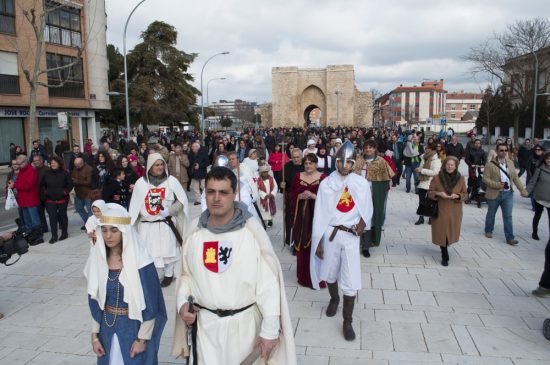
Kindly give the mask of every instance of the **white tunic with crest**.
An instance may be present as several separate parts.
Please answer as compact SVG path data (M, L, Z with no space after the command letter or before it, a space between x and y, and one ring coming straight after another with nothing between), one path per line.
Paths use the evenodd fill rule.
M182 275L177 296L178 307L179 309L191 294L197 304L210 309L239 309L255 303L252 307L235 315L221 318L205 309L201 310L198 315L197 346L199 364L238 364L253 350L256 339L260 336L263 317L280 316L281 311L279 298L281 298L279 279L276 274L270 267L261 253L261 247L251 230L245 226L233 232L215 234L205 229L200 229L191 234L187 239L183 250ZM258 364L264 363L260 360Z

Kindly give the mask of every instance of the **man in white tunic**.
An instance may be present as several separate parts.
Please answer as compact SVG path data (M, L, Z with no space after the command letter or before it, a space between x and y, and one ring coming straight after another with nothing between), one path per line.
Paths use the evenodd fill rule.
M164 270L164 277L161 283L162 287L169 286L174 278L174 265L180 258L180 248L186 228L188 217L188 203L187 196L179 181L175 177L168 175L167 164L158 152L148 155L146 175L137 180L129 207L129 213L132 219L132 223L145 243L150 255L154 258L155 268Z
M343 332L346 340L351 341L355 339L355 333L352 326L352 321L355 297L361 288L360 246L360 237L366 227L370 227L373 210L372 199L369 184L364 178L352 173L355 160L355 152L352 143L347 141L339 150L336 156L336 165L337 169L321 182L316 198L312 234L312 246L310 262L310 268L311 280L315 289L319 289L319 282L326 281L329 289L330 301L326 311L327 318L335 315L340 300L338 290L339 285L343 293Z
M234 200L237 190L237 178L228 168L215 166L206 176L206 186L208 210L193 222L182 251L182 273L178 280L176 328L173 351L174 356L188 355L189 350L186 344L186 326L196 326L196 339L193 344L193 360L200 364L232 365L241 363L250 354L257 351L258 357L253 364L277 364L296 364L296 359L292 326L290 320L280 264L273 250L269 238L256 219L252 218L243 204ZM190 296L194 299L194 312L190 314L188 301Z

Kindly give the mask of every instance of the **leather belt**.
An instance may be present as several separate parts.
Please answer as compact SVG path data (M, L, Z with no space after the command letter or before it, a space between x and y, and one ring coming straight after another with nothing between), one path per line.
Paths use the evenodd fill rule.
M107 313L114 315L123 315L127 316L129 312L128 308L124 308L114 307L109 305L105 305L104 311Z
M219 317L223 317L232 316L237 314L253 306L256 303L253 303L244 307L237 309L233 310L211 309L207 308L195 303L194 305L202 309L204 309L219 316Z
M333 226L334 228L329 238L329 242L332 242L336 235L339 230L344 231L350 233L357 236L355 227L350 228L342 225L337 225L339 226Z
M153 221L149 221L143 220L140 222L145 223L162 223L160 222L167 224L173 233L176 239L180 246L182 246L183 240L182 236L181 235L177 229L175 225L171 219L172 218L171 216L167 216L166 218Z

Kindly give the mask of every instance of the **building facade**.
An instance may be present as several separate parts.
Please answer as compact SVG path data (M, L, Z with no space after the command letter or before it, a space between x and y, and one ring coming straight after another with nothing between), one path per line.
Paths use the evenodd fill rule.
M8 144L15 143L27 151L32 147L28 145L29 129L33 128L32 135L43 142L47 137L55 145L57 140L65 140L72 144L82 144L88 138L98 142L99 123L95 112L111 108L108 97L108 63L106 51L106 25L105 0L40 1L30 0L0 0L0 147L0 165L9 162ZM36 88L37 123L29 122L30 85L25 74L32 74L36 59L40 74L38 80L41 85ZM31 24L25 17L24 12L35 10L38 19L45 18L43 42L39 42ZM62 123L66 117L68 122Z
M389 93L389 118L392 123L398 125L407 125L413 127L421 127L425 125L432 125L432 121L439 118L445 114L446 96L447 91L444 90L444 79L434 81L422 82L420 86L405 86L401 85Z
M302 127L311 125L332 126L372 126L372 96L370 92L360 92L355 85L354 67L350 65L330 65L325 68L272 67L272 119L270 124L264 123L265 127ZM315 110L314 115L310 113Z
M446 95L446 115L447 121L451 121L455 122L459 121L470 120L470 116L474 116L478 114L483 100L484 94L480 93L466 93L462 92L451 92Z

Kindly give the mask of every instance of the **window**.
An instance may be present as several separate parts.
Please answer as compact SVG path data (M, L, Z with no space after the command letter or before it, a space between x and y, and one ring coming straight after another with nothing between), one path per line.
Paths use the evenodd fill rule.
M463 111L467 110L467 105L466 104L462 104L462 109Z
M49 88L48 89L50 97L81 98L84 98L84 80L83 75L82 60L77 61L75 57L68 56L51 53L47 53L47 68L52 71L48 71L48 85L54 86ZM55 70L54 69L67 65L71 65L66 67Z
M455 113L451 113L450 118L452 119L456 118L456 114Z
M470 104L469 107L470 112L471 111L475 111L475 104Z
M455 111L456 109L456 104L451 104L451 110Z
M14 0L0 0L0 33L6 33L15 34L15 11Z
M20 94L19 79L18 70L17 55L16 53L6 52L0 51L0 94Z
M75 8L65 7L53 2L47 2L47 7L50 8L46 22L45 37L46 42L58 44L71 47L81 47L81 37L80 10Z

